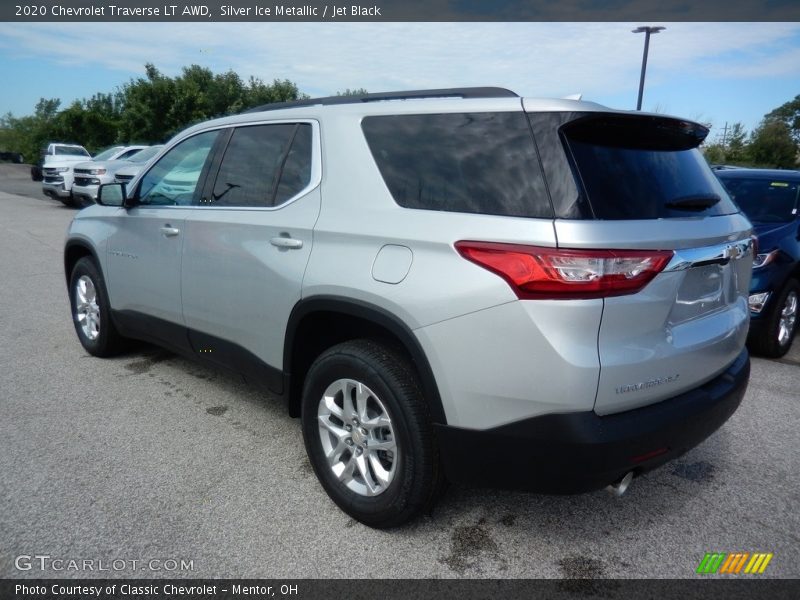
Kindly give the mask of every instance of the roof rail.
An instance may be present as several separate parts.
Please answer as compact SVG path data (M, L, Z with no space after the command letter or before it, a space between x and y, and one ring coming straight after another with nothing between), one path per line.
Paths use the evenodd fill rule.
M353 104L378 101L431 98L491 98L520 97L514 92L505 88L495 87L471 87L467 88L454 88L373 93L357 96L334 96L319 98L312 98L293 101L266 104L244 111L245 113L266 111L306 106L323 105Z

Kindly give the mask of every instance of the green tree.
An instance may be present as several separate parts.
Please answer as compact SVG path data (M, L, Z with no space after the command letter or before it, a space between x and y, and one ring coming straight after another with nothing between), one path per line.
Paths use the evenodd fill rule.
M747 132L744 128L741 122L737 122L732 125L728 134L725 146L725 162L740 165L748 163L750 158L747 146Z
M146 64L146 77L132 80L122 88L124 108L121 119L120 129L122 138L155 141L164 141L189 125L205 120L237 113L259 105L298 99L301 95L296 85L288 80L276 80L269 86L258 78L250 77L246 85L234 71L214 75L208 68L195 65L184 67L180 75L173 78L163 75L153 64Z
M766 115L767 119L783 121L788 128L795 143L800 144L800 95L797 95L794 99L787 102L772 111Z
M96 94L89 99L75 101L68 107L60 112L53 118L48 137L54 140L79 143L83 145L92 153L115 143L127 141L119 139L119 128L121 116L121 110L119 98L109 94Z
M704 146L704 156L709 164L725 164L725 148L720 144L712 144L710 145Z
M50 99L40 98L35 107L34 114L22 117L16 117L9 112L0 119L0 143L7 151L21 152L27 162L38 162L41 149L53 138L59 108L61 103L59 99Z
M280 80L274 79L272 85L267 85L260 79L251 76L246 87L243 102L243 109L247 109L271 103L291 101L301 99L308 98L308 96L299 92L297 85L287 79Z
M774 168L793 168L797 167L798 146L792 137L790 128L783 120L765 118L752 134L749 146L749 150L754 162L760 166Z
M360 96L365 95L369 93L365 88L359 88L353 89L347 88L342 91L337 91L335 95L338 96Z
M113 93L98 93L88 99L75 101L62 111L60 99L40 99L32 115L18 118L10 113L0 118L0 146L5 150L23 153L28 162L36 162L42 146L51 141L57 141L81 143L93 152L111 144L127 142L153 143L165 141L184 128L196 122L237 113L257 106L307 97L288 79L275 79L270 85L252 76L246 83L232 70L218 74L198 65L185 66L177 77L168 77L148 62L143 77L132 79Z
M716 142L704 146L704 153L707 161L711 164L731 164L743 166L749 165L751 161L747 139L747 133L742 124L738 122L725 130L722 135L718 135Z
M120 134L123 139L142 139L154 142L165 140L176 132L179 127L172 121L173 113L172 109L175 96L175 85L172 79L161 74L155 66L149 63L145 67L145 77L132 80L123 86L121 93L124 99L124 109L120 125Z

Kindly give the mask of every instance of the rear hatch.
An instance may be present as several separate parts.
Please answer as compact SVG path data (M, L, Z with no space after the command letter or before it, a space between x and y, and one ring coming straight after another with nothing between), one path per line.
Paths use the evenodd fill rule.
M736 359L744 347L749 319L747 296L750 283L752 258L751 227L707 165L697 148L708 131L697 123L656 115L595 112L529 114L552 196L556 218L554 224L559 248L652 251L659 261L665 256L659 273L638 292L605 297L597 343L601 368L594 411L602 415L632 409L680 394L717 376Z

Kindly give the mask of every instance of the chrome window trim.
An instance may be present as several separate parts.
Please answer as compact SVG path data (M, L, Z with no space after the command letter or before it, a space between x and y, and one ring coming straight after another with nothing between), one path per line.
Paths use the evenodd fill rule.
M135 186L138 186L140 181L157 163L164 156L179 144L195 136L211 131L261 125L300 124L305 123L312 125L312 141L311 145L312 153L310 183L296 194L280 205L271 207L238 206L218 206L198 204L186 205L150 205L146 204L136 205L139 208L210 210L247 211L277 211L291 204L320 186L322 178L321 137L319 121L310 118L261 120L248 122L219 125L192 132L192 134L175 140L165 147L146 171L140 172L135 181Z

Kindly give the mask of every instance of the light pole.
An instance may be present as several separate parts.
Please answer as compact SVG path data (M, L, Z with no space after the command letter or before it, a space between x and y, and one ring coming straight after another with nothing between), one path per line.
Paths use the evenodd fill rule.
M645 40L642 63L639 88L637 104L637 110L641 110L643 91L646 69L649 46L650 35L658 33L666 28L662 26L641 26L631 32L636 33L645 33Z

